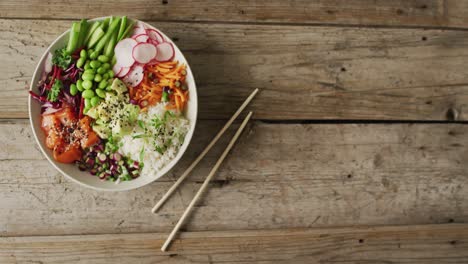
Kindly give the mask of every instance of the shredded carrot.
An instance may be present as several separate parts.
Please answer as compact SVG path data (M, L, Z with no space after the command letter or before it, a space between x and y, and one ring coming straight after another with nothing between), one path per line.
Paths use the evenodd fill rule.
M154 105L161 101L163 97L164 89L168 89L170 96L168 96L169 100L168 104L166 105L166 109L173 109L181 112L185 109L188 99L188 91L180 89L182 88L185 81L186 69L186 65L180 64L176 61L171 61L147 66L146 65L143 80L139 85L129 90L131 99L135 100L145 112L147 107Z

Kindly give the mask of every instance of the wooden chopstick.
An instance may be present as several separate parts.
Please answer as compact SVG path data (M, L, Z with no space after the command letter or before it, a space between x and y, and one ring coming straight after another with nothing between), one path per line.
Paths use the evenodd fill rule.
M206 189L210 181L213 177L220 166L235 143L250 119L252 115L252 112L249 113L244 120L231 140L227 147L222 154L211 171L194 197L186 209L176 225L163 245L161 249L164 252L167 248L180 228L183 223L192 210L195 204L201 196Z
M184 172L179 178L164 195L152 209L152 213L156 213L159 209L164 203L172 194L185 179L194 168L214 145L229 127L238 116L245 108L255 96L259 90L257 87L250 95L239 108L218 133L212 140L209 144L203 151L192 163Z

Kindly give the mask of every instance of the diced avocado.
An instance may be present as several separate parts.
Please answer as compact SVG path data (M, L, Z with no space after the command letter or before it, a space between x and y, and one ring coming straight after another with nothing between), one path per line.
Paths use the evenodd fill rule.
M129 122L132 123L136 121L139 113L139 107L135 105L130 104L126 104L128 105L125 105L123 111L127 113L128 113L128 115L127 117Z
M100 125L96 124L93 127L93 129L100 137L104 139L108 138L108 135L110 132L109 128L104 125Z
M97 111L98 111L97 107L94 107L90 109L86 112L86 116L87 115L92 118L95 119L97 119L98 115Z
M116 91L118 95L120 95L127 91L127 87L126 86L120 79L116 78L115 78L111 86L112 90Z

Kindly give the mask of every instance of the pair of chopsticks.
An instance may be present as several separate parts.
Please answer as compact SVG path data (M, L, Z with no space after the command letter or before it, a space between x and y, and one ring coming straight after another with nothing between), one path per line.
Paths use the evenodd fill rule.
M163 252L165 251L192 210L195 204L207 188L208 184L211 180L233 146L237 140L253 114L253 112L249 112L224 151L210 172L200 188L186 209L178 222L163 245L161 249ZM151 212L156 213L165 202L185 179L194 168L198 164L224 133L255 96L259 90L255 89L234 114L203 151L192 163L154 207Z

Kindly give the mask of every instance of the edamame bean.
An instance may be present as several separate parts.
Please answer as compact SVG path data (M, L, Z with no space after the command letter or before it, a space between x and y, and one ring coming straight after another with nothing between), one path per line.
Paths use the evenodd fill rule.
M90 61L89 60L87 61L86 62L84 66L84 69L87 70L87 69L91 69L90 65Z
M82 75L82 79L85 80L90 80L90 81L94 79L95 75L91 73L85 73Z
M84 80L82 83L82 87L87 90L91 89L93 84L92 84L91 80Z
M90 74L94 75L95 74L95 70L93 69L88 69L84 71L83 74Z
M100 74L96 74L94 77L94 81L96 82L100 82L102 80L102 76Z
M95 59L98 57L98 53L96 51L92 51L94 52L90 53L89 58L94 60Z
M76 86L78 90L78 91L82 92L84 89L82 85L83 81L81 79L77 81Z
M97 73L101 74L101 75L108 72L107 71L107 70L102 66L97 69Z
M84 49L83 48L80 52L80 58L84 58L86 61L87 55L87 51Z
M105 63L109 61L109 57L104 55L100 55L99 57L98 55L98 60L103 63Z
M91 106L94 107L98 105L100 101L100 98L96 96L92 97L90 101L91 101Z
M104 80L108 80L109 78L108 74L106 73L102 75L102 79Z
M115 74L114 74L113 70L109 70L108 73L108 74L110 78L114 77Z
M94 60L90 62L90 64L91 68L96 69L100 67L101 66L101 62L96 60Z
M99 89L103 89L107 87L107 81L106 80L102 80L99 84Z
M92 91L94 90L88 89L84 91L83 90L82 96L83 98L88 99L89 99L95 96L95 93Z
M78 90L76 84L71 84L70 87L70 94L73 96L77 94L78 92Z
M106 87L106 91L112 91L112 87L113 86L109 85Z
M108 63L104 63L102 66L103 68L107 70L110 69L110 64Z
M106 94L102 89L96 89L95 92L99 97L104 98L105 98Z
M91 101L90 98L85 98L85 103L84 101L85 108L88 108L89 109L91 105Z
M85 58L79 58L77 61L76 65L78 68L82 68L82 66L83 66L85 62Z

